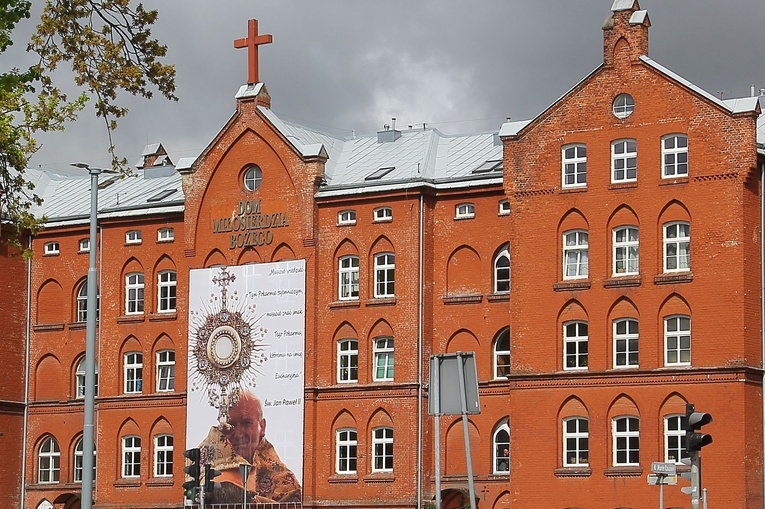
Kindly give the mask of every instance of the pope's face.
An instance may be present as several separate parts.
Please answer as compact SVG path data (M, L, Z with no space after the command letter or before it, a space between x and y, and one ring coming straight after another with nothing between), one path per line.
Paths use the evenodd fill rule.
M232 432L228 435L228 439L235 452L247 460L251 461L261 441L265 434L266 421L261 415L259 407L254 401L248 400L243 400L231 408L229 414L229 424L233 426Z

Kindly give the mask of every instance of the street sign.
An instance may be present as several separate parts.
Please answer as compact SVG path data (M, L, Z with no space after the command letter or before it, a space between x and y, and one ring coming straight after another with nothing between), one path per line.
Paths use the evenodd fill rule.
M668 476L661 474L648 474L647 479L647 483L650 485L677 485L677 476Z
M656 474L663 474L667 475L672 476L676 475L676 463L658 462L652 462L651 467L651 471Z

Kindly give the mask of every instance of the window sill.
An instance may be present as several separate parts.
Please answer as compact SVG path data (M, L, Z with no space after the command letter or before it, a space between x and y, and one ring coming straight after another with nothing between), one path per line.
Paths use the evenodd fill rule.
M145 315L142 313L138 314L124 315L117 317L117 323L139 323L145 321Z
M52 257L59 256L59 252L53 252L51 253L45 253L44 252L43 257Z
M478 303L482 302L483 298L483 294L474 294L472 295L461 295L443 296L442 299L445 304L457 304L474 303Z
M587 187L585 184L584 186L572 187L563 187L559 190L559 194L569 194L586 192L587 191Z
M113 484L114 487L141 487L142 483L140 478L121 478L116 480Z
M475 215L469 215L465 216L462 216L454 217L454 221L459 221L470 220L475 218Z
M591 288L591 283L587 278L582 280L578 280L566 281L554 283L553 288L554 291L574 291L587 290Z
M363 481L366 483L391 483L395 481L395 477L393 472L376 472L363 477Z
M68 328L71 330L81 330L85 329L87 325L86 322L73 322L69 324Z
M638 466L613 466L604 470L604 475L607 477L637 477L642 476L643 471L642 467Z
M488 302L500 302L509 301L510 299L510 293L508 292L504 292L502 293L498 293L488 294L487 297Z
M174 311L172 312L149 314L149 321L153 322L160 321L169 321L177 319L177 313Z
M365 306L378 306L391 305L395 305L397 300L396 297L381 297L372 299L366 301Z
M358 483L358 474L334 474L327 479L330 484L351 484Z
M33 329L35 332L42 331L60 331L64 330L64 323L59 323L57 324L39 324L34 326Z
M628 182L618 182L609 184L609 189L612 190L633 189L638 187L637 181L632 181Z
M687 175L682 177L663 177L659 184L661 186L680 184L686 184L690 181Z
M351 308L357 308L361 305L359 299L354 299L352 300L346 300L330 302L329 307L330 309Z
M488 475L488 480L498 480L507 481L507 480L510 476L510 471L504 471L500 473L493 473Z
M554 473L556 477L590 477L592 473L592 469L588 466L568 466L566 467L560 467L555 469Z
M604 288L611 288L630 287L641 286L641 275L626 275L624 276L615 276L609 279L605 280L603 284Z
M693 281L693 272L680 272L678 273L667 273L658 275L654 277L654 284L659 285L665 284L688 283Z
M146 481L146 487L157 486L170 486L174 485L172 476L165 477L157 477L151 478Z
M382 223L392 223L393 219L391 218L385 218L383 219L375 219L374 218L373 223L377 224Z

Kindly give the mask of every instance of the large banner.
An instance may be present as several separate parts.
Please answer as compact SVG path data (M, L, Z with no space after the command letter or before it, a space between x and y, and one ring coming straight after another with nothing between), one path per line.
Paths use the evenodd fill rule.
M202 465L208 464L222 473L213 480L221 485L206 495L206 503L242 503L244 495L240 465L250 465L245 490L248 502L281 502L286 507L302 501L305 304L305 260L190 270L188 369L187 448L200 448Z

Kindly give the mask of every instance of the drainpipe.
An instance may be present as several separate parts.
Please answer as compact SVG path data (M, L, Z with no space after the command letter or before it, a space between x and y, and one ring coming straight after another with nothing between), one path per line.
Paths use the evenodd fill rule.
M419 200L419 218L418 277L418 380L417 413L418 418L417 431L417 509L422 508L422 480L423 474L422 469L423 465L422 454L423 419L422 415L423 405L423 286L424 282L423 243L423 221L424 197L421 190Z
M765 163L761 163L760 188L760 198L761 202L760 219L760 242L761 296L761 329L762 345L761 370L765 370L765 236L763 233L763 226L765 226ZM765 375L763 378L762 406L763 418L762 426L763 438L763 455L762 459L765 464ZM765 466L763 469L763 496L765 496Z
M25 319L25 354L24 361L25 365L24 386L24 406L23 419L21 481L20 484L20 507L25 508L25 496L27 452L28 413L29 393L30 357L31 325L31 258L27 260L27 278L26 287L27 292ZM32 238L29 234L27 247L31 249L32 243Z

